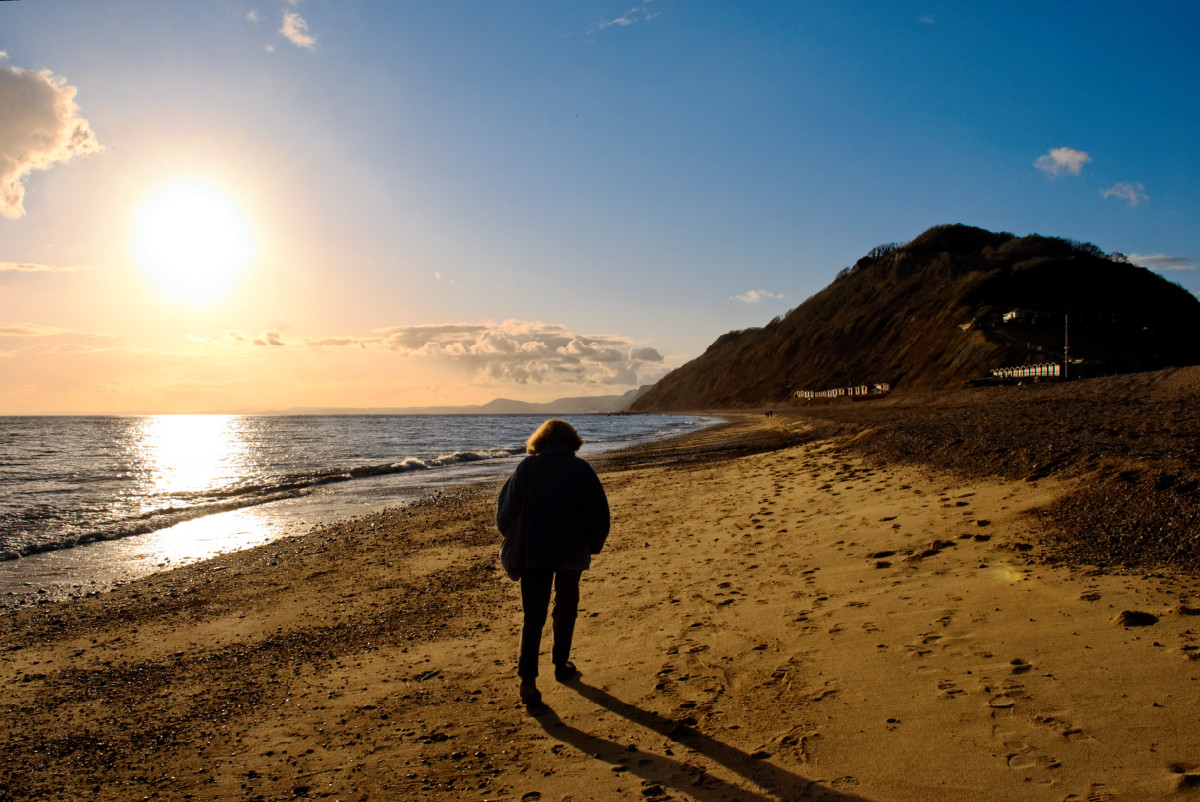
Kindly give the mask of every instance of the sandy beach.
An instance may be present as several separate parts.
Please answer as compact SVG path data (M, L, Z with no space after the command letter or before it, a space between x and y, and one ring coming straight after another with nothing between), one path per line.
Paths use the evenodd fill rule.
M540 686L552 712L534 718L517 703L515 665L520 618L518 589L499 569L493 485L468 487L414 505L140 580L98 597L24 610L0 619L0 799L677 800L1143 800L1200 797L1200 576L1183 560L1091 560L1078 543L1089 522L1118 520L1063 500L1094 498L1119 465L1084 455L1048 467L1014 449L985 458L967 448L959 465L930 453L901 458L904 428L881 440L879 420L903 414L897 407L823 415L745 415L682 439L593 460L609 492L614 531L584 579L574 658L583 677L565 686L554 682L545 654Z

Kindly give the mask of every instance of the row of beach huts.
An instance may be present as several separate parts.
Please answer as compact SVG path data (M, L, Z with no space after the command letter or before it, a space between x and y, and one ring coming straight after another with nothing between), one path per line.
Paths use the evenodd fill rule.
M850 400L859 400L887 395L892 390L889 382L878 383L853 385L822 390L799 390L795 392L795 398L802 401L831 400L846 398ZM1062 374L1062 364L1054 362L1046 362L1012 367L997 368L990 371L992 380L999 381L1010 381L1031 378L1035 380L1043 378L1060 378Z
M834 388L820 391L806 390L796 391L795 396L801 400L824 400L848 397L852 399L873 396L887 395L891 388L890 383L882 382L871 384L866 384Z
M1014 367L997 368L991 371L991 376L997 379L1046 378L1059 378L1062 374L1062 364L1054 362L1048 362Z

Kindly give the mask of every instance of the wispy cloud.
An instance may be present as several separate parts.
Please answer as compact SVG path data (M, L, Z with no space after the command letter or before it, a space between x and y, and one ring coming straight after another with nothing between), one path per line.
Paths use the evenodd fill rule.
M0 324L0 337L44 337L71 333L69 330L37 324Z
M1100 191L1103 198L1116 198L1126 202L1133 208L1149 201L1149 197L1145 192L1145 186L1139 182L1119 182L1111 187Z
M272 329L265 332L259 337L255 338L252 342L253 345L260 346L281 347L285 345L280 332L276 330Z
M249 335L238 330L230 330L225 332L225 336L230 343L237 345L241 345L281 347L287 345L282 337L282 333L276 329L269 329L258 335ZM202 335L189 334L187 339L193 342L200 343L211 340L220 345L225 345L225 343Z
M935 25L935 17L932 15L923 15L918 18L918 22L928 25Z
M115 341L113 335L95 332L84 332L36 323L0 323L0 337L37 339L67 336L84 338L90 340L110 342Z
M66 342L57 344L43 343L37 344L21 351L9 352L8 356L15 356L20 354L35 355L60 354L91 354L111 350L109 345L93 345L77 342Z
M0 261L0 272L25 272L36 273L59 272L75 272L84 269L82 266L59 266L25 262L8 262Z
M664 362L662 355L654 348L617 335L606 334L592 335L574 333L559 325L515 320L500 322L397 326L374 330L363 336L309 337L285 342L277 330L269 330L257 336L238 331L227 331L221 344L302 348L355 348L390 352L402 358L438 361L466 367L474 372L476 381L525 384L560 382L604 384L638 384L641 370ZM204 336L190 335L189 341L204 342Z
M1129 260L1134 264L1155 270L1188 271L1197 270L1197 261L1187 257L1163 254L1139 254L1135 253L1128 256Z
M1035 167L1048 175L1056 177L1063 174L1074 175L1079 175L1086 164L1092 161L1092 157L1086 152L1065 147L1059 147L1051 150L1037 159L1034 163Z
M279 31L284 37L298 47L312 51L316 51L317 37L309 33L308 22L296 11L284 11L282 25Z
M730 296L730 299L750 304L759 303L766 300L776 300L783 299L787 296L780 294L772 293L765 290L755 289L747 292L743 294Z
M625 27L654 18L659 14L650 10L649 5L655 0L643 0L642 4L632 7L620 16L599 22L592 29L592 33L612 27Z
M15 67L0 67L0 215L14 220L24 214L24 179L35 170L47 170L74 157L102 150L87 120L79 115L79 108L75 101L76 88L66 84L66 79L45 70L34 72Z

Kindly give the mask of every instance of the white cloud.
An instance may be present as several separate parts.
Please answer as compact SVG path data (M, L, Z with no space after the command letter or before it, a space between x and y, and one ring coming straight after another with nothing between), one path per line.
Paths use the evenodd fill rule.
M616 335L586 335L573 333L558 325L511 320L500 323L452 324L429 326L400 326L379 331L381 346L410 357L440 359L465 364L475 369L479 379L526 384L554 380L609 384L636 384L638 371L646 364L661 363L662 357L656 350Z
M759 289L752 290L740 295L729 296L731 300L737 300L746 303L759 303L765 300L772 300L785 299L785 295L773 293Z
M52 272L75 272L84 268L77 266L58 266L24 262L21 263L0 261L0 272L29 272L33 273Z
M250 10L246 16L247 21L253 23L257 23L259 20L259 13L255 10Z
M1120 182L1109 188L1100 191L1103 198L1114 197L1127 202L1132 208L1149 201L1149 197L1145 192L1145 186L1139 182Z
M1128 256L1129 260L1134 264L1155 270L1192 271L1197 269L1197 261L1186 257L1163 254L1139 254L1135 253Z
M918 22L929 25L935 25L935 17L932 15L924 15L918 18Z
M296 46L301 48L316 51L317 37L309 33L307 21L298 13L293 11L285 11L283 15L283 21L279 32Z
M251 337L239 331L227 331L224 336L227 342L237 345L263 345L311 348L357 348L391 352L398 357L436 361L463 366L474 372L476 381L527 384L546 382L563 382L605 384L639 384L639 372L649 366L662 364L664 358L656 349L617 335L590 335L574 333L559 325L513 320L498 322L397 326L372 331L366 336L306 338L284 343L278 331L271 330L258 337Z
M651 12L648 7L653 0L643 0L642 4L631 8L620 16L600 22L591 31L596 32L611 27L626 27L658 16L658 12Z
M79 108L75 102L76 88L66 84L65 78L56 77L48 70L33 72L14 67L0 67L0 215L13 219L23 216L24 180L33 170L47 170L58 163L68 161L75 156L97 152L102 150L87 120L79 115Z
M1036 168L1051 176L1058 176L1065 173L1071 175L1079 175L1085 165L1092 160L1091 156L1085 152L1065 147L1059 147L1051 150L1037 159L1034 164Z

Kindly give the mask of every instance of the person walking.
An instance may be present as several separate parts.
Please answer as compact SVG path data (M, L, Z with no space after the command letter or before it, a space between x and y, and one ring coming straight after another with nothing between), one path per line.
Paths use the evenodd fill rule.
M575 428L564 420L552 419L545 421L526 442L526 456L503 487L498 498L496 522L502 533L523 518L524 552L520 577L523 623L517 671L520 680L519 697L532 714L547 710L536 685L541 639L553 588L554 595L552 660L557 681L566 682L580 675L570 658L573 633L579 605L579 586L582 572L590 567L591 557L602 550L610 528L609 507L604 489L593 468L576 454L583 442Z

